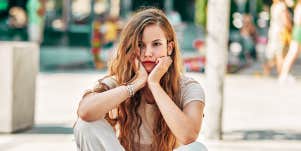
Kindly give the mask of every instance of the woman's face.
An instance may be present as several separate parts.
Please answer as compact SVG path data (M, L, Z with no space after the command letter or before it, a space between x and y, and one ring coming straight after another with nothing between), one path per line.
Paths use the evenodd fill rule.
M159 26L154 24L155 25L152 25L146 26L142 34L142 38L139 42L140 54L140 60L148 73L150 73L157 63L156 62L158 58L166 56L171 54L172 49L172 45L168 43L167 39L163 31Z

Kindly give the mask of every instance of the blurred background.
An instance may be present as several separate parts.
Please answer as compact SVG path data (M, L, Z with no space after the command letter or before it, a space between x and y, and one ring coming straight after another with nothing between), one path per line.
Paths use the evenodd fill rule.
M30 31L32 24L36 24L36 29L41 28L42 31L39 37L36 38L40 45L40 71L44 72L57 71L69 71L81 69L86 70L95 69L94 60L97 54L103 61L107 61L113 48L118 41L118 37L123 26L131 14L141 7L146 6L152 6L160 8L164 10L168 16L176 31L184 57L186 70L191 71L204 72L205 58L205 52L204 48L206 31L207 11L207 0L189 0L185 1L167 0L153 0L149 1L135 0L63 0L43 0L43 2L30 2L30 0L0 0L0 40L5 41L25 41L36 40L30 38ZM231 0L229 35L229 46L228 71L232 73L236 72L241 68L264 60L264 52L268 39L268 33L270 17L270 8L272 4L272 0ZM290 0L288 8L292 16L293 14L294 0ZM37 15L32 15L37 11L41 12ZM96 68L101 69L101 67L96 66Z
M297 56L289 75L289 79L278 81L277 62L267 57L267 48L269 41L273 15L271 9L274 4L282 2L285 6L288 21L293 26L297 0L274 1L270 0L224 0L212 2L204 0L59 0L0 0L0 72L0 94L10 95L6 97L0 97L0 129L0 151L47 150L76 150L72 132L72 126L77 117L76 110L81 97L85 89L91 88L96 81L106 74L106 64L110 58L113 51L118 43L120 33L128 19L139 8L147 6L153 6L164 10L177 33L183 58L185 72L199 81L206 91L210 91L210 83L206 82L206 62L208 61L207 36L211 34L208 30L208 24L212 17L216 19L224 14L208 14L210 5L230 4L224 6L228 13L225 24L222 22L216 26L227 29L226 38L222 39L226 42L224 57L226 73L223 77L222 82L223 89L218 95L222 96L222 106L218 124L221 128L217 133L220 137L212 139L207 138L203 133L211 127L206 126L206 118L199 140L203 143L212 151L263 151L271 150L276 151L301 151L301 123L300 119L301 93L301 57ZM284 44L284 57L289 50L290 40ZM21 119L32 122L22 125ZM25 51L16 56L20 48ZM32 99L24 97L32 94ZM32 80L27 86L28 79ZM279 22L283 22L279 16ZM289 30L288 35L293 31ZM22 117L27 114L26 118Z

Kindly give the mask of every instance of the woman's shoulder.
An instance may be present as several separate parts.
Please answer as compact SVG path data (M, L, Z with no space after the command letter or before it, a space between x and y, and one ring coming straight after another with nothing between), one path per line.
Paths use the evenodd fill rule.
M113 76L104 76L104 77L97 80L97 82L95 82L93 86L88 89L85 90L83 96L83 98L88 95L98 92L102 92L102 91L111 89L117 87L118 85L116 78Z
M198 81L191 77L185 76L184 75L180 77L180 86L181 104L182 107L186 105L188 103L196 100L201 101L205 103L205 95L204 90L202 86Z
M107 85L110 89L114 88L119 85L118 84L118 83L115 76L106 76L98 80L98 84L103 84Z
M185 75L181 75L180 80L180 87L184 87L192 83L199 84L200 84L198 81L191 77Z

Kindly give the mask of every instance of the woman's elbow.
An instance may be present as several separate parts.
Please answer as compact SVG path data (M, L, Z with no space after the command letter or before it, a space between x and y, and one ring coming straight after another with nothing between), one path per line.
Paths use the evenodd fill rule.
M78 117L87 122L90 122L94 121L94 117L92 116L96 116L92 114L90 110L86 108L82 105L79 105L77 112Z
M87 122L91 122L92 121L91 116L91 115L88 110L83 109L79 107L77 111L78 117Z
M77 109L77 113L79 117L80 118L85 121L88 122L92 122L98 120L105 117L104 116L105 114L100 113L102 112L95 112L90 109L86 108L82 106L79 106L78 111Z
M196 141L198 137L198 133L194 132L195 133L191 133L181 139L183 140L181 141L183 145L191 144L192 143Z

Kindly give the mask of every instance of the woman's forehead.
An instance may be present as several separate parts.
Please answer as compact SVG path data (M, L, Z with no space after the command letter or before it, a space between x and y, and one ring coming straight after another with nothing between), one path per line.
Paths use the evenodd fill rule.
M144 30L143 29L142 38L142 42L146 43L151 42L156 40L157 41L162 41L166 40L165 32L162 29L159 25L154 25L156 24L152 25L146 26Z

